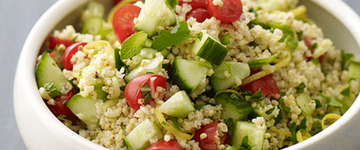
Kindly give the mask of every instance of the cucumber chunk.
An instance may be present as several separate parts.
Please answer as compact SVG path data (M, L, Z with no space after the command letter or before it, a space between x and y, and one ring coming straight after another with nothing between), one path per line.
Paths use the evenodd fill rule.
M236 121L245 119L250 114L252 110L251 103L240 99L234 99L230 97L230 94L226 93L222 94L220 94L215 97L215 100L216 104L221 104L222 108L221 117L222 119L226 119L231 118Z
M183 118L187 117L189 113L195 111L195 108L191 100L185 91L180 91L176 93L171 97L164 103L159 107L159 110L167 115L179 118Z
M236 85L238 86L241 85L241 80L249 76L250 74L250 69L248 64L247 63L233 62L222 62L218 67L214 67L214 73L210 78L210 82L215 92L221 91Z
M68 101L65 104L77 117L85 123L90 130L97 128L99 125L99 120L96 116L97 114L97 110L95 106L95 104L99 101L94 99L81 96L80 94L76 94Z
M68 84L68 82L61 70L47 52L43 52L40 62L38 63L35 71L35 75L38 87L45 87L46 90L50 92L49 96L53 97L61 95L60 90Z
M147 64L142 66L142 65L139 66L130 71L128 75L124 78L126 82L130 82L129 81L137 76L142 75L147 73L151 73L156 74L160 72L161 72L162 67L162 63L164 59L165 58L161 55L160 55L155 58L150 60L151 61Z
M243 138L246 136L248 136L248 143L251 147L251 150L261 150L263 145L264 137L266 131L266 127L264 122L263 125L264 126L259 126L251 122L240 121L236 121L234 131L231 143L231 145L239 148L239 147L242 143Z
M202 58L208 61L213 64L218 65L220 65L222 61L223 61L229 50L223 45L207 34L205 30L203 30L202 33L201 40L197 39L194 44L192 49L195 54L201 58Z
M360 64L359 62L351 61L350 60L349 67L349 75L350 77L359 81L360 81Z
M103 28L103 22L102 18L96 17L90 17L92 18L88 18L84 23L84 25L82 29L82 33L86 33L94 35L100 34Z
M314 100L312 100L310 96L304 93L301 93L296 99L297 104L298 104L302 111L304 115L312 115L314 110L315 110L316 106L314 105L316 104Z
M125 137L124 142L128 149L133 150L143 150L147 148L150 144L149 140L152 138L157 137L159 140L163 139L163 135L161 129L153 122L148 119L146 119L138 125Z
M157 34L158 30L164 29L164 27L174 24L176 21L175 15L174 14L166 4L164 0L145 0L145 4L143 6L137 19L135 19L134 24L135 22L135 26L134 28L139 31L143 31L147 33L150 36Z
M198 61L187 60L176 57L174 60L172 68L172 75L174 83L180 87L178 88L185 90L191 97L195 97L200 93L196 93L193 91L196 91L197 87L201 84L203 80L207 80L205 79L210 68L204 63L202 63Z

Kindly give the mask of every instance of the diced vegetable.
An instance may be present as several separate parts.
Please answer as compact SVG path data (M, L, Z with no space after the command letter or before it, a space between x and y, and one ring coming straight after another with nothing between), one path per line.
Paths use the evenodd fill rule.
M250 122L238 121L237 121L235 125L235 127L232 139L231 144L232 145L239 148L240 145L242 145L242 142L243 138L247 136L248 138L248 143L251 147L251 150L261 150L263 145L264 137L266 130L266 128L265 121L262 126L260 126Z
M187 117L189 113L195 111L194 105L192 104L191 100L185 91L180 91L176 93L171 97L164 103L159 107L159 110L164 113L170 116L181 118L183 118Z
M229 50L223 45L218 41L217 41L209 35L207 34L205 30L203 30L200 39L196 39L192 49L195 54L200 57L208 61L213 64L220 65L222 61L223 61Z
M312 114L316 107L316 105L315 101L311 99L311 98L308 94L302 93L296 98L296 101L300 108L301 108L304 115L312 115Z
M222 107L221 118L224 119L232 118L234 120L242 120L246 118L252 110L251 103L244 100L239 97L233 96L231 97L229 93L221 93L223 94L218 94L215 98L216 104L221 104Z

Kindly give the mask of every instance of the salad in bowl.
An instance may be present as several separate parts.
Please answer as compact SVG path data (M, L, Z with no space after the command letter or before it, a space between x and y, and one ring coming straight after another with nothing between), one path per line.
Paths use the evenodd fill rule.
M53 31L46 41L47 49L39 55L35 72L36 81L40 95L51 112L66 126L84 138L110 149L201 149L205 150L222 149L230 150L245 149L281 149L303 141L319 133L338 119L348 110L360 91L359 86L360 59L351 54L337 48L330 39L325 37L321 29L306 15L307 7L299 4L297 0L261 0L257 1L247 0L126 0L115 3L108 15L102 3L90 2L76 25L68 25L63 29Z

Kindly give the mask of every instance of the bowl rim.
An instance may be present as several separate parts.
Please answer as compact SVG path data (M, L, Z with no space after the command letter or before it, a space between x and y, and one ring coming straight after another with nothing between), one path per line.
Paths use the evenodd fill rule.
M16 106L16 102L19 97L18 95L20 91L30 99L36 99L31 103L39 109L34 110L37 114L41 114L43 119L41 120L46 120L45 124L55 129L55 132L63 134L68 138L79 142L79 146L84 146L99 149L103 149L105 148L82 137L67 127L52 114L43 101L40 95L36 84L34 71L36 64L36 60L38 53L34 53L32 49L37 49L37 52L41 49L43 42L61 20L77 8L90 0L79 0L75 2L72 0L61 0L52 5L41 17L36 23L30 32L25 42L20 54L15 75L14 88L14 106L16 121L19 122L19 111ZM360 18L346 3L340 0L333 1L323 0L308 0L326 10L342 23L347 22L347 24L343 24L347 29L351 29L350 32L360 47L360 29L356 25L360 25ZM351 106L340 119L331 125L323 131L313 136L309 139L291 146L285 149L304 149L313 144L315 144L340 129L343 125L348 123L356 114L360 114L360 110L356 106L360 106L359 95ZM63 14L56 16L52 15L61 12L62 10ZM20 131L22 138L24 139L22 132L24 131ZM48 34L37 34L46 32ZM349 15L344 18L344 14Z

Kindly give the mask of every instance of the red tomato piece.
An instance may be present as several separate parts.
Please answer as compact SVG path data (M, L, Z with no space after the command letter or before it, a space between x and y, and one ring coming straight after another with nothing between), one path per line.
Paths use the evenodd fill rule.
M310 48L312 44L311 41L312 40L308 37L306 36L303 36L303 40L305 44L308 48ZM324 59L326 55L326 53L323 54L318 58L321 63L323 59ZM313 58L314 57L305 56L307 61L311 61ZM314 53L314 49L310 49L311 53L313 54Z
M123 41L134 33L137 31L134 29L134 25L135 26L133 22L134 18L138 17L139 14L141 10L141 8L135 5L131 4L127 4L118 8L115 12L113 17L113 21L112 23L115 35L120 42L122 43Z
M206 0L193 0L189 2L184 2L184 0L179 0L178 3L179 1L179 5L183 5L183 3L186 3L192 6L192 9L201 8L207 8L208 4L208 1Z
M59 56L57 56L59 52L60 51L54 51L50 53L49 52L50 57L52 57L54 59ZM56 63L56 64L60 64L58 63L63 59L63 55L61 55L60 58L57 58ZM65 50L62 50L62 54L64 51Z
M60 39L56 37L52 36L50 36L47 41L47 44L50 49L55 49L57 45L63 44L66 48L67 47L77 42L70 40L68 40Z
M210 15L221 21L222 23L226 24L231 23L235 21L241 16L242 12L242 4L241 0L223 0L223 4L221 7L216 5L214 5L213 0L208 0L208 5L207 9Z
M75 95L75 92L72 90L70 90L68 94L59 96L54 98L55 102L55 105L51 105L47 103L47 100L45 100L45 102L48 107L53 114L57 117L64 115L65 117L65 119L71 120L74 124L78 119L72 112L64 103L69 100L70 100L73 95Z
M82 42L79 43L76 43L68 47L67 48L64 53L62 57L61 58L61 59L63 63L63 68L68 70L72 70L73 69L73 65L70 60L71 60L71 59L75 53L79 51L79 46L83 47L84 46L88 43Z
M166 89L166 80L163 76L154 74L144 74L146 75L141 75L134 78L126 85L124 92L127 102L132 108L136 110L140 109L140 105L141 106L145 104L139 104L139 99L143 98L140 86L143 87L147 84L150 87L151 91L151 95L152 97L155 93L158 86L162 87L162 88ZM165 93L162 93L160 96L161 99L164 99Z
M147 150L183 150L183 149L180 145L180 144L175 141L171 140L167 142L164 140L160 140L162 141L159 141L155 143L146 149Z
M191 17L195 18L197 21L198 22L202 22L206 19L211 18L210 14L208 12L205 8L198 8L194 9L188 13L187 12L186 18L189 19Z
M251 91L252 93L253 94L259 90L260 90L263 96L269 96L275 98L276 98L276 95L280 94L280 92L277 85L275 80L269 75L268 75L261 78L247 84L242 87L243 90L247 91ZM255 71L250 74L254 74L258 72L259 71Z
M118 3L122 1L123 0L114 0L113 2L113 6L117 5Z
M218 123L220 123L220 121L215 121L213 122L202 127L202 128L195 132L193 139L197 142L199 143L199 147L203 150L216 150L217 148L215 140L216 131ZM220 141L223 145L224 140L225 141L227 134L224 134L224 136L220 137ZM204 133L208 136L205 137L207 138L201 139L200 135Z

